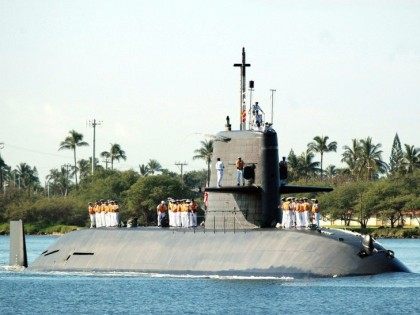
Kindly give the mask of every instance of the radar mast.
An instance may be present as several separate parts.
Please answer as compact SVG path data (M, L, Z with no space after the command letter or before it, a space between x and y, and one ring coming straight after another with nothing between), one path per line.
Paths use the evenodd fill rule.
M246 67L250 67L251 65L246 63L246 58L245 49L243 46L242 51L242 63L240 63L234 64L234 67L240 67L241 69L241 76L240 97L240 110L239 114L240 114L239 118L240 122L240 130L246 130L246 90L245 86L246 82Z

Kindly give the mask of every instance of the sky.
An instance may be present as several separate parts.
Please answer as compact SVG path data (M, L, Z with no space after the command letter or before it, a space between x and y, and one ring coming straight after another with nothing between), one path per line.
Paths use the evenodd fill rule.
M5 143L0 153L7 164L14 167L21 161L37 167L42 183L51 169L73 161L72 151L58 151L59 145L72 129L82 133L85 141L92 145L93 131L87 121L95 119L102 122L96 129L96 153L109 150L111 143L119 143L127 155L127 160L114 165L119 170L135 169L154 158L171 171L179 171L174 162L187 162L183 172L205 168L205 161L191 160L201 141L224 129L225 117L230 115L233 129L239 129L239 69L232 64L241 62L241 51L244 46L247 54L247 79L256 81L252 101L257 101L271 120L270 89L275 89L273 121L279 138L279 152L281 156L288 154L291 148L299 155L316 135L326 135L338 143L338 152L325 155L324 165L333 164L340 166L342 147L351 143L351 139L371 136L374 143L382 143L384 161L388 161L394 136L397 131L402 143L420 146L420 1L249 1L159 1L14 1L0 0L0 143ZM78 149L76 157L88 159L92 154L92 146Z

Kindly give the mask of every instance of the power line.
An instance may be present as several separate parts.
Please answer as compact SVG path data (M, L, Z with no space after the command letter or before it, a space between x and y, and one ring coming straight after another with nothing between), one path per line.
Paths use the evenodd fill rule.
M43 151L35 150L18 146L9 144L7 144L8 149L10 147L19 150L24 151L31 152L43 155L47 155L52 156L66 158L70 158L73 156L67 155L69 156L52 153L44 152Z

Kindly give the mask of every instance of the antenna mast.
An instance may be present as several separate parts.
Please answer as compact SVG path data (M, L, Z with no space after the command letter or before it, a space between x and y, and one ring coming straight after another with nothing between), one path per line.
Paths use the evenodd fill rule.
M246 58L245 49L243 46L242 51L242 63L238 64L234 64L234 67L240 67L241 69L241 78L240 99L240 117L239 115L240 123L240 130L246 130L246 86L245 88L246 80L246 67L250 67L251 65L246 63Z

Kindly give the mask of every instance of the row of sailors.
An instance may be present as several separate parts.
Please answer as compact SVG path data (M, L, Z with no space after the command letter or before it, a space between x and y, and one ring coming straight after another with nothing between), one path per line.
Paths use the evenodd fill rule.
M197 226L197 214L199 206L194 200L185 199L181 200L168 199L168 205L163 201L157 206L158 224L159 228L164 225L162 223L166 216L166 213L168 213L169 225L171 227L181 227L188 228Z
M286 198L282 198L281 208L283 215L282 226L287 229L290 228L295 227L299 229L308 228L310 224L316 224L319 228L320 214L320 209L319 204L317 199L299 198L290 197Z
M119 226L119 206L117 201L109 200L99 200L94 203L89 202L88 207L88 211L90 219L90 228L109 227L114 227Z

